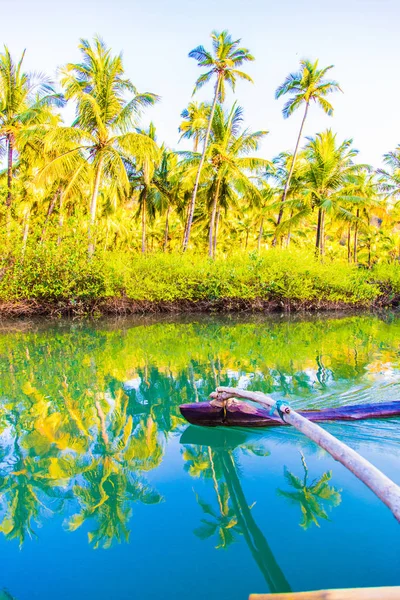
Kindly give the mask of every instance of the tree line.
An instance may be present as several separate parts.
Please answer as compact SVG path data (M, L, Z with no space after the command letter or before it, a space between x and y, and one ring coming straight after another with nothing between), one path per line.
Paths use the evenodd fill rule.
M28 244L60 244L67 236L86 244L89 256L102 251L185 251L192 248L213 257L232 248L259 251L272 246L313 248L317 256L327 255L370 266L378 260L397 259L400 255L399 202L400 194L400 146L384 155L384 170L358 162L352 139L340 140L331 128L304 139L303 130L309 111L319 109L332 116L334 108L330 97L341 90L339 83L329 77L334 65L321 68L317 60L301 60L298 71L289 74L276 91L276 99L286 98L282 116L287 119L298 109L304 113L293 151L284 151L274 158L261 158L258 145L268 134L267 130L252 131L245 126L243 107L227 102L227 87L234 92L237 79L253 82L245 68L255 57L226 31L211 33L211 51L200 45L189 53L201 69L193 94L204 86L214 87L209 103L191 100L181 114L180 136L193 142L192 150L172 149L158 140L154 123L143 129L140 125L141 114L161 100L157 93L139 92L125 72L121 55L115 55L100 38L80 41L81 62L61 66L57 83L46 76L24 71L24 54L16 61L6 46L0 57L0 156L4 167L0 173L0 217L3 223L0 236L3 254L24 253ZM76 108L72 124L63 123L60 110L67 102Z

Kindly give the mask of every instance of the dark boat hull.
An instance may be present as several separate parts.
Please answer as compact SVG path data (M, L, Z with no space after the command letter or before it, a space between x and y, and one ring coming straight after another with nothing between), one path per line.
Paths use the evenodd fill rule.
M242 401L236 400L234 404L227 407L226 411L221 407L215 406L210 402L186 404L180 406L180 412L189 423L196 425L209 426L263 427L287 425L277 414L272 414L265 408ZM387 418L395 417L400 415L400 401L385 403L345 406L341 407L324 409L316 411L299 410L297 412L311 421L317 422L330 421L353 421L366 419Z

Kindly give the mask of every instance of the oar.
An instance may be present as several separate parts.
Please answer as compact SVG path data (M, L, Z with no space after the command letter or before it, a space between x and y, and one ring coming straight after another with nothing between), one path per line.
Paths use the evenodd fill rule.
M231 398L240 398L256 402L278 412L284 422L291 425L328 452L336 460L341 463L360 479L366 485L389 507L396 519L400 523L400 487L354 450L314 423L299 414L290 407L288 403L276 401L262 392L252 392L238 388L218 387L216 391L210 395L214 400L224 404Z

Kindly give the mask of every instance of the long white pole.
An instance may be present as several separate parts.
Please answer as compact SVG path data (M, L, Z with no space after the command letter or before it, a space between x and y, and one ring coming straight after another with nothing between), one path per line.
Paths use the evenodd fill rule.
M301 432L328 452L336 460L347 468L366 485L389 507L396 519L400 522L400 487L354 450L336 438L321 427L302 416L292 409L288 404L282 403L280 411L283 420ZM271 408L277 409L277 403L270 397L260 392L253 392L237 388L218 387L216 392L211 395L216 400L225 402L230 398L240 398L249 400Z

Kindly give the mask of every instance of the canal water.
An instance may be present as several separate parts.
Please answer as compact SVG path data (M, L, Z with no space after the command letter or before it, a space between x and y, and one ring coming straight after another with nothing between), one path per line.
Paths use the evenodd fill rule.
M349 472L301 434L284 427L262 430L207 429L189 426L179 414L180 403L204 401L217 385L229 385L267 392L277 399L287 399L294 408L312 408L400 400L400 319L396 315L366 316L295 318L278 317L151 319L86 322L14 322L0 323L0 600L127 600L136 599L245 600L251 592L282 592L325 588L400 585L400 526L387 508ZM323 425L400 484L400 419Z

